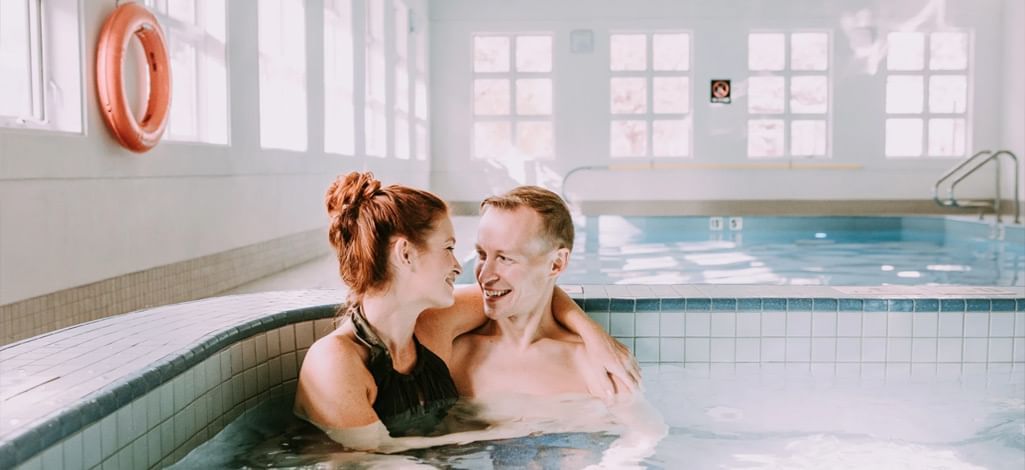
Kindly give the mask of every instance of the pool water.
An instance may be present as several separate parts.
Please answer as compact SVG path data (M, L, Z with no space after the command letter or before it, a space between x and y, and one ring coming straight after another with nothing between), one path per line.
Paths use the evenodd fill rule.
M897 366L877 364L823 365L772 364L683 366L662 364L644 367L645 394L663 416L670 431L650 456L637 463L641 468L756 468L858 469L869 468L948 469L1025 469L1025 372L1019 367L964 368L960 365ZM616 436L608 432L539 434L526 437L412 451L388 456L343 451L316 431L291 418L289 401L270 401L240 418L177 464L178 468L254 468L312 466L352 468L583 468L607 460Z
M721 229L711 230L709 217L642 217L596 216L577 220L577 235L569 269L559 278L562 284L744 284L775 285L938 285L1025 286L1025 230L1020 226L992 227L985 224L924 217L744 217L730 229L730 218L723 219ZM459 282L473 283L473 260L466 264Z

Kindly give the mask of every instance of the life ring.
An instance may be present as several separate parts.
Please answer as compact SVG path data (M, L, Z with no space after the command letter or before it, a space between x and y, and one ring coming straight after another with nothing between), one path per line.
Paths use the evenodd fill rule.
M144 6L129 1L116 8L104 23L99 36L96 59L96 81L101 113L108 127L122 146L134 152L142 153L150 149L158 143L165 129L171 97L171 75L168 55L163 33L155 17ZM125 97L122 65L129 42L134 36L139 40L145 53L146 67L149 78L149 92L145 112L142 119L137 119Z

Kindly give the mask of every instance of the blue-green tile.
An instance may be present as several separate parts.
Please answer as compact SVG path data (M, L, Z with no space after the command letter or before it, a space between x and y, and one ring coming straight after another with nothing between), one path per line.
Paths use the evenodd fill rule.
M968 299L966 307L968 312L990 312L990 299Z
M916 312L939 312L939 300L935 299L914 299L914 308Z
M758 311L762 311L762 299L758 298L753 299L749 298L742 298L737 300L737 310L745 312Z
M787 311L811 311L813 304L812 299L802 298L792 298L787 300Z
M638 312L658 312L660 309L660 303L659 299L641 298L643 299L636 299L636 303L635 310Z
M966 310L965 303L964 299L942 299L940 303L940 312L963 312Z
M690 298L686 300L686 311L709 311L711 304L711 300L707 298Z
M737 307L737 299L726 299L718 298L716 299L712 299L711 309L715 311L736 311Z
M866 299L864 302L864 312L887 312L887 301L879 299Z
M780 298L764 298L762 301L762 309L765 311L785 311L786 307L786 299Z
M861 299L840 299L839 302L838 309L841 311L855 311L860 312L864 310L864 301Z
M660 307L661 311L681 311L685 310L686 306L686 300L682 298L662 298Z
M610 312L635 312L635 299L614 298L610 300Z
M1015 310L1015 300L1011 299L991 299L991 310L995 312L1009 312Z
M589 298L585 300L585 305L584 310L588 312L609 312L610 306L610 299L606 298Z
M821 298L817 298L813 300L813 310L819 312L834 312L838 310L838 299Z
M894 312L912 312L914 309L914 301L909 299L894 299L888 301L889 311Z

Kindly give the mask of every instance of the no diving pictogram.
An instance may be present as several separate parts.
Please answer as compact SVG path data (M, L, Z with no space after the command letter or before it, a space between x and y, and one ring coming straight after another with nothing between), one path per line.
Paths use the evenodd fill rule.
M726 79L713 79L710 86L711 94L710 98L712 103L731 103L731 89L730 80Z

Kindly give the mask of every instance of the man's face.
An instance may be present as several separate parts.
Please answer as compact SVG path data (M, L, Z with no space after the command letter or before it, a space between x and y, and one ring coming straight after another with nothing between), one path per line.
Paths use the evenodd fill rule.
M476 279L482 290L485 314L492 320L517 315L526 315L543 306L554 285L555 279L565 266L568 251L554 249L541 235L541 216L529 208L520 207L512 210L489 208L482 216L479 224L476 250L478 255L475 270Z

